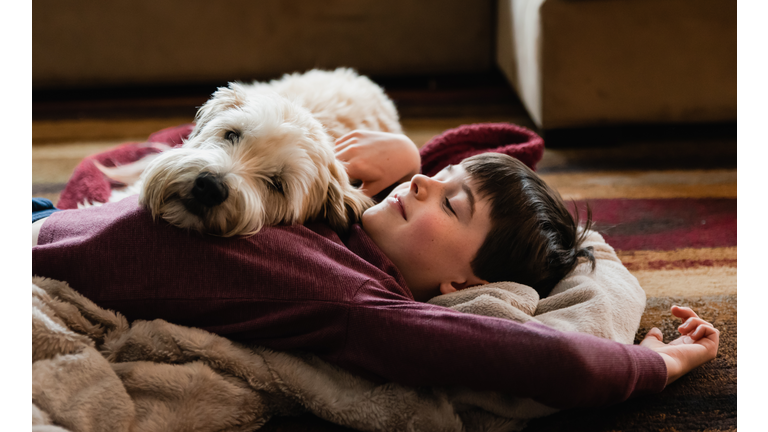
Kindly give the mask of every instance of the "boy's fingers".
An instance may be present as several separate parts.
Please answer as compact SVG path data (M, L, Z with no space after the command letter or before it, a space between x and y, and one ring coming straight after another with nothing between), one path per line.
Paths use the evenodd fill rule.
M361 131L359 130L354 130L352 131L347 133L336 140L335 143L337 145L351 138L359 136Z
M647 333L644 339L644 341L650 338L650 339L654 339L660 342L663 342L663 335L661 331L658 328L654 327Z
M710 324L706 323L698 326L695 331L688 335L695 341L699 340L705 337L710 337L708 336L717 335L719 339L719 331Z
M695 330L698 326L705 325L712 325L708 322L700 318L696 317L694 318L689 318L684 321L678 328L679 332L684 335L689 333Z
M336 142L335 146L334 147L334 151L337 153L342 151L353 145L358 143L358 139L354 137L350 137L342 141L340 140Z
M337 160L344 161L349 161L358 156L357 147L349 146L345 146L341 149L335 149L335 156Z
M671 311L673 315L684 320L687 318L698 317L698 316L691 308L687 307L682 307L675 305L671 307Z
M344 143L344 142L350 138L350 135L348 134L345 135L335 140L334 146L336 147Z
M335 154L335 158L339 161L343 163L348 163L350 158L349 159L349 155L345 152L341 151L343 152L338 152Z
M663 341L663 336L660 330L655 327L648 332L644 338L640 343L640 345L652 350L656 350L667 345Z

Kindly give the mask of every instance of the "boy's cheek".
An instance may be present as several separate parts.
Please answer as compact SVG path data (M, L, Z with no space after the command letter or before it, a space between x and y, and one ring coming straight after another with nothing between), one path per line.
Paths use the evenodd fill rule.
M410 240L413 242L415 247L427 249L445 240L445 236L449 234L447 227L438 218L421 218L418 222L413 224L409 233Z

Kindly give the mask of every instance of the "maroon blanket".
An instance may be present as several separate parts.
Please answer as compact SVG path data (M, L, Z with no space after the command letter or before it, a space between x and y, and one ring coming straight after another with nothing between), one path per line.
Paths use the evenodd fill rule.
M449 164L457 164L466 158L480 153L489 152L503 153L515 157L532 169L536 170L536 164L542 159L544 148L544 143L543 139L530 130L523 127L507 123L483 123L479 124L464 125L457 128L448 130L439 135L434 137L420 149L422 165L422 174L432 176Z
M485 152L495 152L507 154L517 158L534 170L538 161L542 158L544 147L543 139L528 129L508 123L485 123L481 124L464 125L447 131L433 138L421 148L422 172L426 175L433 175L449 164L457 164L466 157ZM134 162L150 154L157 153L169 148L180 146L192 131L194 124L190 123L161 130L149 136L146 142L137 142L127 143L101 153L86 158L78 165L63 191L57 204L57 208L66 209L77 208L77 204L87 200L91 202L108 202L112 189L126 186L108 178L95 165L94 160L107 168Z

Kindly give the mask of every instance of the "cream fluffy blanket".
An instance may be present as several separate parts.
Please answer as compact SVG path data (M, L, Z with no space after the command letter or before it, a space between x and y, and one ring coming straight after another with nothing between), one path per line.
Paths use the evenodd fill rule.
M556 410L531 401L508 397L502 394L457 388L416 389L394 384L377 385L324 362L313 356L282 353L259 347L241 345L202 330L171 324L161 320L128 322L122 316L98 307L62 282L33 277L32 291L33 431L251 431L264 425L272 416L295 415L310 412L326 420L355 429L369 431L506 431L522 429L528 419L549 414ZM438 297L431 302L465 312L506 318L523 322L533 320L561 330L583 332L625 343L632 343L645 306L645 294L635 278L624 268L611 247L596 233L591 233L586 244L594 247L598 265L593 273L588 264L581 264L543 300L529 287L511 283L495 283Z

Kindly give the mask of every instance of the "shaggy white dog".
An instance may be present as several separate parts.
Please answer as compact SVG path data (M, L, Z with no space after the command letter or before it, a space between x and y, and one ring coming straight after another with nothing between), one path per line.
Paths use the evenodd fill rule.
M335 230L344 230L373 203L359 190L351 186L344 168L335 158L333 149L335 139L355 129L402 133L395 106L378 85L347 68L333 71L313 70L303 74L294 74L266 83L230 83L228 87L219 88L197 113L195 128L181 147L160 153L146 166L140 180L122 193L113 193L110 202L140 190L139 202L150 210L154 218L159 217L176 226L222 236L249 235L256 233L265 225L292 224L318 219L326 220ZM130 166L102 170L113 178L124 177Z

